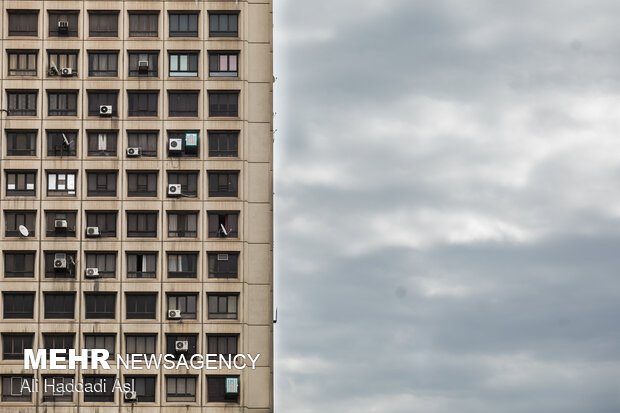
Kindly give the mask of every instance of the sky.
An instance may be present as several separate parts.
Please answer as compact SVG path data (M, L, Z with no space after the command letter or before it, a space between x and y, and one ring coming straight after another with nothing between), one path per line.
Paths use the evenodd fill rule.
M616 1L378 0L276 0L274 5L275 135L275 303L279 311L275 332L275 411L297 413L385 412L462 413L617 413L620 409L620 42L618 31L620 4Z

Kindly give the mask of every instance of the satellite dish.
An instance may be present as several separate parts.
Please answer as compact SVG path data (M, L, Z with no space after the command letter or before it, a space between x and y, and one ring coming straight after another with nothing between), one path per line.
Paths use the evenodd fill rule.
M225 236L228 236L228 232L224 226L223 224L220 224L221 229Z
M23 225L20 225L18 229L19 229L20 234L25 237L29 236L29 232L27 228Z
M70 146L70 143L68 139L65 134L66 133L62 133L63 140L66 146Z

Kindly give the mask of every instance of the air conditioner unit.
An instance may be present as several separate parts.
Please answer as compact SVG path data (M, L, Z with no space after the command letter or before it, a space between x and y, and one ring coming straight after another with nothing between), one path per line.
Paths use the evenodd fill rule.
M169 184L168 187L168 196L177 196L181 195L181 184Z
M173 138L169 140L169 144L168 149L170 153L177 153L182 151L182 139L178 138Z
M217 260L220 261L228 261L229 257L228 254L220 253L222 254L217 254Z
M113 111L113 109L112 105L100 105L99 110L99 115L102 116L111 116Z
M54 269L66 269L67 267L67 258L65 253L56 253L54 259Z
M90 237L100 236L100 232L99 227L87 227L86 231L86 235Z
M129 391L124 393L124 400L127 401L137 401L137 392L135 391Z
M138 62L138 69L139 73L147 73L148 71L149 65L148 61L142 61L142 60Z
M63 219L57 219L54 221L54 225L56 229L60 229L62 228L66 229L67 227L67 220Z
M68 77L73 76L74 72L72 68L63 68L61 71L61 76Z
M129 157L136 156L140 156L141 152L141 149L138 147L128 147L126 151L127 156L131 156Z
M180 319L181 317L181 311L179 310L168 310L168 319Z
M228 395L237 395L239 392L239 378L237 377L226 377L225 382L225 394Z
M67 33L68 31L69 26L69 22L66 20L59 20L58 23L58 31L61 33Z
M194 132L186 132L185 135L185 142L186 148L189 147L197 147L198 143L198 133Z
M187 341L176 341L175 344L175 351L178 352L184 352L188 351L189 346L189 342Z
M85 274L86 277L89 278L95 278L99 277L99 272L98 268L87 268Z

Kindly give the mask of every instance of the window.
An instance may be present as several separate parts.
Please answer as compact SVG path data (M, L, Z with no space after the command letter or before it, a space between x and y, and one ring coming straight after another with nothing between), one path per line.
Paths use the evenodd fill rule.
M43 402L69 402L73 401L73 392L68 390L73 389L74 377L69 375L57 376L52 376L44 375L42 387L43 397Z
M33 334L16 334L2 333L3 349L3 360L23 360L24 353L24 349L32 349L33 338Z
M5 237L12 237L23 236L20 231L20 226L23 226L27 229L28 233L27 237L34 237L35 233L36 211L16 210L18 211L5 210Z
M36 192L35 186L36 176L36 171L16 171L6 170L6 183L7 181L6 192L6 196L35 196Z
M49 73L53 75L59 75L63 68L71 68L74 74L77 74L77 63L78 51L72 50L64 50L54 51L50 50L48 53L48 67L50 71Z
M169 55L170 62L169 69L169 76L174 77L198 77L198 52L170 52Z
M156 314L157 294L145 293L126 293L126 319L156 319Z
M176 252L174 253L168 253L167 259L168 263L168 278L197 278L197 267L198 253L192 252Z
M238 76L238 59L239 53L237 52L217 51L209 52L209 76L214 77L234 77Z
M111 115L116 116L117 114L117 110L118 90L87 90L88 96L88 116L100 116L100 106L105 105L112 105L112 110Z
M8 60L8 76L37 76L37 61L38 51L34 50L7 50Z
M209 37L238 37L238 13L222 12L209 12Z
M38 36L38 10L8 10L8 23L9 27L8 32L8 36Z
M36 156L36 142L37 130L7 130L7 156Z
M88 131L88 156L117 156L117 131Z
M133 197L157 197L157 183L158 171L127 171L128 179L128 196Z
M9 116L36 116L37 112L37 99L38 91L34 90L7 90L8 109L7 114Z
M156 278L156 272L157 252L127 252L127 268L128 278Z
M113 359L115 351L115 334L84 334L84 338L85 342L84 347L86 349L106 349L109 353L108 359Z
M226 382L227 378L231 377L235 377L238 379L239 376L219 375L207 375L207 402L211 403L212 402L239 403L239 392L232 394L226 394Z
M77 131L47 131L47 156L76 156Z
M147 157L157 157L158 131L128 131L128 147L136 148L140 148L141 155Z
M4 313L3 315L5 319L32 319L33 317L34 302L35 294L33 293L23 293L3 292L4 305L3 309Z
M55 91L47 90L48 100L48 116L77 116L77 105L78 91Z
M92 10L88 11L89 17L89 37L118 37L118 17L119 11L115 10L107 11Z
M17 375L9 375L5 376L2 376L2 402L31 402L32 398L31 390L33 387L33 376Z
M181 131L169 130L168 132L169 142L168 155L171 157L196 157L200 154L198 152L199 142L199 131L195 130L194 131L186 130ZM174 150L172 147L174 143Z
M166 376L166 401L172 402L175 401L196 401L196 376Z
M159 51L128 51L129 59L129 76L132 77L140 76L151 77L158 77L158 59ZM146 62L146 67L143 63L140 67L140 62Z
M118 51L88 51L89 61L89 76L94 77L114 77L118 76Z
M228 212L208 212L209 230L209 237L234 238L238 237L238 212Z
M143 12L129 11L129 37L158 37L158 21L159 13L158 11L150 12Z
M209 157L238 157L238 141L239 131L208 131L209 147Z
M239 91L209 91L209 116L214 117L238 117L238 105Z
M186 294L176 293L174 294L168 294L167 297L168 306L168 310L179 310L181 313L181 319L197 319L197 294Z
M75 293L44 293L44 310L46 319L73 319L74 315Z
M178 211L168 213L168 237L176 237L183 238L181 237L193 238L197 237L198 212Z
M181 194L185 197L197 197L198 193L198 171L184 172L172 172L168 171L168 184L181 184Z
M231 335L227 334L208 334L207 336L208 354L220 354L226 356L235 356L238 352L238 342L239 336L235 334Z
M114 319L115 315L116 293L84 293L85 301L85 319Z
M237 310L238 294L208 294L208 319L237 319Z
M59 354L64 354L64 356L68 356L69 350L74 348L74 334L43 334L44 349L45 348L47 357L51 356L50 355L50 350L54 349L57 350L65 350L64 352Z
M157 335L139 334L125 334L126 352L127 355L136 354L150 355L155 354L156 348Z
M197 335L189 334L166 334L166 353L171 355L175 358L177 358L179 354L183 354L188 359L194 354L196 354L197 344ZM176 343L179 341L188 341L188 350L182 353L176 350Z
M46 217L46 237L76 237L76 211L60 211L48 210L45 211Z
M238 197L238 183L239 171L208 171L209 193L209 197Z
M170 29L169 33L170 37L198 37L198 13L184 13L170 12L169 17Z
M125 376L124 383L130 385L132 390L137 393L137 402L155 402L155 394L156 376L152 376Z
M116 252L98 252L90 251L86 253L86 268L98 268L98 273L100 278L115 278L116 272Z
M198 117L198 105L199 91L168 91L169 103L169 117Z
M157 116L158 112L158 99L159 91L128 91L128 116L132 117L149 116Z
M158 211L141 211L131 212L127 211L127 225L128 237L141 237L139 238L148 237L157 237L157 227Z
M96 227L99 229L99 233L101 237L116 237L116 231L117 211L86 211L86 227Z
M87 171L87 195L90 197L116 197L117 179L117 171Z
M210 252L208 255L208 278L220 278L227 279L238 278L238 268L239 252Z
M69 252L47 251L45 253L45 278L75 278L75 274L74 272L76 265L76 252Z
M35 251L4 251L4 276L7 278L34 278L35 256Z
M78 22L79 12L77 11L61 10L63 11L49 11L49 37L55 37L59 36L78 37Z
M47 172L47 196L76 196L76 172L60 172Z
M114 383L116 379L115 376L101 375L84 375L84 402L114 402ZM100 391L102 387L103 391Z

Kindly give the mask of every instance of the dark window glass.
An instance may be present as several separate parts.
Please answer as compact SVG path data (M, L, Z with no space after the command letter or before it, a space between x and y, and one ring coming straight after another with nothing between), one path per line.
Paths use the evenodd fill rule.
M129 76L132 77L140 76L151 77L158 77L158 59L159 51L128 51L129 59Z
M98 272L98 276L101 278L115 278L116 272L116 252L86 252L86 268L97 268Z
M169 103L169 116L174 117L198 117L198 105L199 91L168 91Z
M36 256L34 251L4 251L4 274L6 278L34 278L35 256Z
M7 130L7 156L36 156L36 142L37 130Z
M188 360L192 355L196 354L197 348L197 335L189 334L166 334L166 353L172 355L175 359L182 353ZM188 351L178 351L176 345L178 341L187 341L188 345Z
M239 53L237 52L217 51L209 52L209 76L214 77L234 77L238 76L238 59Z
M238 266L239 252L210 252L208 255L208 278L238 278Z
M156 314L157 294L143 293L126 293L126 319L156 319Z
M169 75L172 77L198 77L198 52L170 52L169 55L170 62L169 67Z
M75 293L44 293L44 297L45 319L74 319Z
M238 212L229 212L226 211L222 212L208 212L208 219L209 237L232 238L238 237Z
M46 237L76 237L76 211L62 211L48 210L45 211L46 217Z
M174 294L168 294L167 297L168 306L167 310L179 310L181 313L181 319L197 319L197 302L198 294L188 294L176 293Z
M196 401L196 376L166 376L166 401L172 402L173 401Z
M239 388L237 393L231 394L226 394L226 379L230 377L234 377L238 378L240 376L218 375L207 375L207 402L211 403L212 402L239 403Z
M88 116L100 116L100 107L104 105L111 105L112 109L111 116L117 116L117 111L118 91L116 90L97 91L93 90L88 90Z
M158 212L154 211L142 211L138 212L127 212L127 225L128 237L157 237L157 226Z
M89 76L94 77L114 77L118 76L118 51L112 51L108 52L100 51L95 52L93 51L88 51L89 61Z
M8 60L8 76L37 76L37 63L38 51L34 50L7 50Z
M16 171L6 170L6 196L36 196L36 188L35 184L36 178L36 171Z
M61 171L47 172L47 196L75 196L76 192L77 172Z
M65 50L53 51L51 49L48 53L48 74L52 76L56 76L61 74L63 69L72 69L72 75L77 75L77 63L78 51L70 50Z
M159 91L128 91L128 116L132 117L149 116L158 116L158 99Z
M77 152L76 148L77 144L77 131L51 131L47 130L47 156L76 156Z
M32 349L33 338L33 334L18 334L2 333L3 349L3 360L18 360L23 359L24 353L24 349Z
M84 349L106 349L109 353L108 359L113 359L115 352L115 334L84 334Z
M226 356L235 356L238 352L238 342L239 336L234 334L233 335L225 334L207 334L208 354L220 354Z
M98 375L84 375L84 389L91 389L91 391L84 391L84 402L114 402L114 383L116 379L116 376ZM100 387L106 391L93 391Z
M238 299L238 294L231 294L224 293L220 294L208 294L208 319L237 319Z
M101 237L116 237L116 230L117 212L115 211L110 212L96 211L86 211L86 227L97 227L99 231Z
M198 191L198 172L190 171L192 172L172 172L168 171L168 185L177 184L181 184L181 195L185 197L197 197Z
M66 357L69 354L69 350L74 348L74 334L43 334L44 347L48 358L50 355L50 350L66 350L62 353L59 353Z
M157 183L158 171L127 171L128 179L128 196L133 197L157 197Z
M127 255L127 268L128 278L155 278L156 274L157 252L129 252Z
M30 90L7 90L8 108L7 113L8 116L36 116L37 112L37 98L38 92Z
M77 109L78 91L47 91L48 99L48 116L77 116Z
M239 171L208 171L209 193L209 197L238 197L238 183Z
M169 17L170 29L169 33L170 37L198 37L198 13L184 13L170 12Z
M168 237L184 237L193 238L197 237L198 217L198 212L180 211L168 212Z
M35 237L36 221L36 211L18 210L17 211L5 210L5 237L23 237L20 230L20 225L26 228L28 232L27 237Z
M49 36L54 37L63 36L74 37L78 37L78 22L79 12L77 11L61 10L63 11L49 11Z
M88 319L114 319L115 315L116 293L84 293L85 301L85 317Z
M155 402L156 376L125 376L124 384L130 384L132 391L137 392L137 402Z
M9 36L38 36L38 10L8 10L8 23L9 27L8 32Z
M88 131L88 156L117 156L117 131L105 131Z
M35 294L33 293L27 293L19 292L21 293L4 292L3 295L4 305L3 309L5 313L3 315L5 319L32 319L33 317L34 302Z
M209 147L209 157L238 157L238 141L239 131L208 131Z
M197 267L198 253L194 252L176 252L174 253L168 253L167 257L168 267L168 278L197 278Z
M42 385L43 401L46 402L69 402L73 401L73 392L70 390L74 383L74 377L66 375L60 376L52 376L44 375Z
M239 91L208 91L209 99L209 117L238 117L238 107Z
M238 37L238 13L222 12L209 12L209 37Z
M30 389L33 389L33 376L17 375L7 375L2 377L2 402L31 402L32 398L32 394Z
M94 37L118 37L118 16L119 12L114 10L112 11L93 11L89 11L89 36Z
M156 157L157 155L158 131L128 131L128 147L133 148L139 148L142 156Z
M158 18L159 12L139 12L129 11L129 37L158 37Z
M87 195L90 197L112 197L116 196L117 180L117 171L87 171Z
M65 252L47 251L44 253L45 257L45 278L75 278L76 256L76 252Z
M126 355L137 354L141 354L148 355L155 354L156 348L157 335L145 334L125 334L126 351Z

